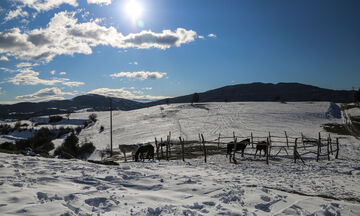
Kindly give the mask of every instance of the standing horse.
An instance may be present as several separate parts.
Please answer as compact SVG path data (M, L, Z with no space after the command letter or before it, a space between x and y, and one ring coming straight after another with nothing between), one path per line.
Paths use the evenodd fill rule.
M268 152L268 143L266 141L263 141L259 142L256 146L256 150L254 158L256 158L256 155L259 150L259 154L261 158L261 152L263 149L264 153L264 155L265 157Z
M119 145L120 152L122 152L124 154L125 162L127 161L126 153L129 152L133 153L132 154L133 159L134 158L134 154L135 154L139 147L138 145L126 145L123 144Z
M244 157L244 151L247 145L250 144L250 139L246 139L244 140L243 140L238 143L236 143L236 149L234 150L235 152L241 150L242 154L242 157ZM231 153L234 148L234 142L231 142L227 144L227 151L226 158L228 154L229 156L230 154L230 159L231 157Z
M146 153L146 158L150 160L151 159L155 160L154 159L154 147L151 145L143 145L145 146L140 146L136 152L135 155L135 160L136 162L139 161L139 157L140 155L140 160L145 160L144 154Z

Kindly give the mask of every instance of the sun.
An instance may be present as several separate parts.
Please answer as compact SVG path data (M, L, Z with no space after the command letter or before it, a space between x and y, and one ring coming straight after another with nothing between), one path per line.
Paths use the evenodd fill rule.
M126 4L125 9L126 14L134 20L141 16L143 9L141 4L140 4L135 0L131 0Z

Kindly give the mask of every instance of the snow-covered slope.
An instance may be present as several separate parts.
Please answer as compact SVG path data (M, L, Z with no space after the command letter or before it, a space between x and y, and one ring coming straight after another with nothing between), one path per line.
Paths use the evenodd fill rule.
M232 136L233 131L240 136L249 136L251 132L258 136L267 135L269 131L274 135L279 135L284 136L285 129L290 136L300 136L301 131L306 136L313 137L317 137L317 133L324 130L319 126L325 123L342 123L342 119L329 118L330 102L298 102L290 103L268 102L236 102L232 103L209 103L193 106L189 104L174 104L158 106L130 111L113 111L113 140L114 146L121 144L131 144L149 142L153 142L155 137L166 139L166 136L170 130L173 138L177 140L180 135L187 140L198 140L198 133L203 133L206 140L212 140L217 138L220 133L226 136ZM94 126L82 131L80 135L81 139L87 139L93 142L98 148L103 149L109 146L110 142L110 116L109 112L96 112L99 120ZM72 118L86 119L89 113L72 113ZM101 134L99 131L101 124L106 128Z

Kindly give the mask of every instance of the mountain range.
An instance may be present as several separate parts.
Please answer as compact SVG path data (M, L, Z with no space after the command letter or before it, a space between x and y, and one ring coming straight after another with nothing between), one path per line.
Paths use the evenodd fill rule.
M330 101L338 103L342 103L353 102L354 98L354 91L346 90L334 90L321 88L314 86L297 83L278 83L276 84L255 82L257 83L231 85L199 93L199 102L225 102L248 101L294 101ZM28 118L33 116L61 114L81 109L88 108L98 111L102 111L109 110L109 97L92 94L76 96L75 98L66 100L56 100L44 102L25 102L9 105L0 105L0 119L13 118ZM115 110L130 110L168 103L188 103L192 102L194 93L187 95L149 102L144 103L120 98L112 98L112 108Z

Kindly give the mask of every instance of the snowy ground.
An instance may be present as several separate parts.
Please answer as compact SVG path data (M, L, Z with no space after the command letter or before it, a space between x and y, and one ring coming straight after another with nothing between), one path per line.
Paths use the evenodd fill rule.
M359 162L347 161L342 160L314 162L304 165L287 163L268 166L262 163L253 163L236 165L228 163L223 156L215 156L208 158L211 162L206 164L198 159L189 160L185 163L181 161L134 163L136 162L122 163L118 166L107 166L72 160L46 159L34 157L0 154L0 209L3 214L46 215L94 215L98 214L119 215L296 215L360 215L360 203L345 200L359 199L360 189L358 185L360 181L360 171ZM324 198L319 196L335 197L343 201ZM292 193L292 191L310 195L306 196Z
M341 149L338 161L332 156L330 162L323 158L318 163L312 158L306 159L306 165L294 164L291 159L272 159L269 166L264 163L263 159L255 160L248 156L244 159L237 158L240 164L230 164L224 155L209 156L207 165L203 162L203 158L188 159L184 162L180 161L160 161L141 163L119 161L120 166L108 166L93 164L78 160L49 159L16 155L0 154L0 211L2 215L95 215L99 214L112 215L360 215L360 162L359 158L360 142L353 137L348 136L341 140ZM252 131L255 135L267 135L269 131L274 135L283 135L285 129L290 136L300 136L300 132L311 137L316 137L318 132L322 131L321 124L328 123L342 123L344 119L329 118L328 111L329 103L211 103L194 107L187 104L177 104L160 106L125 112L119 111L113 112L114 145L138 143L153 141L155 137L164 138L170 130L175 140L181 134L186 140L197 139L197 133L204 133L205 139L209 140L217 138L218 134L232 136L233 130L238 135L248 136ZM100 149L108 148L109 140L108 128L109 122L109 112L97 112L99 119L94 126L81 131L80 138L90 140ZM90 112L72 113L72 119L86 119ZM100 125L106 128L99 134Z

